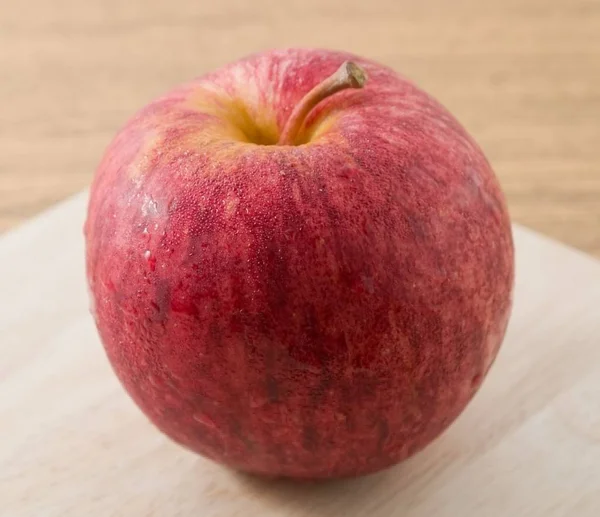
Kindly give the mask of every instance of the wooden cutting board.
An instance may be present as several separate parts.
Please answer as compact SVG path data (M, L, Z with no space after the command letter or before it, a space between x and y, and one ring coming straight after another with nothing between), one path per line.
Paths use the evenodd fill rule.
M600 262L516 226L517 272L514 312L503 348L483 387L465 412L440 439L412 459L383 473L359 479L320 484L266 481L228 471L169 442L147 422L123 391L109 367L88 311L84 277L82 227L87 196L83 193L0 239L0 515L13 517L214 516L413 517L600 516Z

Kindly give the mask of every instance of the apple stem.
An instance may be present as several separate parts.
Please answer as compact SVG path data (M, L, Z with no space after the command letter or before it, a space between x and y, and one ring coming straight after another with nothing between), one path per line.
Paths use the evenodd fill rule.
M305 95L295 107L289 117L279 138L278 145L293 145L301 131L303 127L306 117L315 106L324 99L342 90L350 88L362 88L366 82L367 76L363 68L351 61L345 61L337 71L317 85Z

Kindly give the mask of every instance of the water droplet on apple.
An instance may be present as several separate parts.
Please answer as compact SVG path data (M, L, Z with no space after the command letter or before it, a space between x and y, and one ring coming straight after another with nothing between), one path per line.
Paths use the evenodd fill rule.
M143 255L146 260L149 260L151 256L151 254L150 250L145 250L144 255Z
M375 290L374 280L373 277L366 275L361 275L361 279L364 287L369 294L373 294Z
M211 429L217 429L215 422L206 415L200 412L195 412L193 415L193 419L202 425Z
M162 387L164 383L163 383L161 379L156 376L152 374L151 374L149 375L148 376L148 380L152 386L157 387Z
M471 385L474 387L478 386L481 382L483 376L479 373L478 373L474 375L471 380Z
M166 403L172 406L174 406L178 405L179 401L179 400L176 396L169 392L168 392L164 394L164 399Z
M158 215L158 203L150 196L146 194L142 203L141 210L143 216L148 217L153 217Z
M251 397L249 403L250 408L255 409L262 407L268 404L268 400L264 397L255 398L257 397Z
M97 317L96 305L95 300L93 296L90 296L89 301L89 309L90 313L94 319L96 322L98 318Z

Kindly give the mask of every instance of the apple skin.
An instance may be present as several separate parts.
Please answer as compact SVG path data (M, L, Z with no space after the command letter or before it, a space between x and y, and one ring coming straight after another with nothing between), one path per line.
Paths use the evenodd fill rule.
M154 424L175 441L200 454L234 468L265 475L312 479L359 475L383 469L405 459L433 440L461 413L482 382L499 349L509 319L514 265L511 226L502 192L483 152L454 118L435 100L387 67L346 53L323 50L288 49L253 55L182 86L145 107L122 129L108 148L93 181L85 230L87 273L97 327L112 366L131 397ZM370 78L362 90L345 90L323 100L309 115L298 146L273 145L293 108L310 89L349 59L363 66Z

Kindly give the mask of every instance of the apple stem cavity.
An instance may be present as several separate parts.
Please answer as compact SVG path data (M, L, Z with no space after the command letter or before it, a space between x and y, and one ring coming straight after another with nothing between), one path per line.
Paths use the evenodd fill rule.
M350 88L358 89L364 86L367 79L367 75L364 69L356 63L349 61L345 61L338 69L337 71L317 85L305 95L293 110L285 125L278 142L278 145L294 145L303 128L306 117L317 104L326 98L340 91Z

